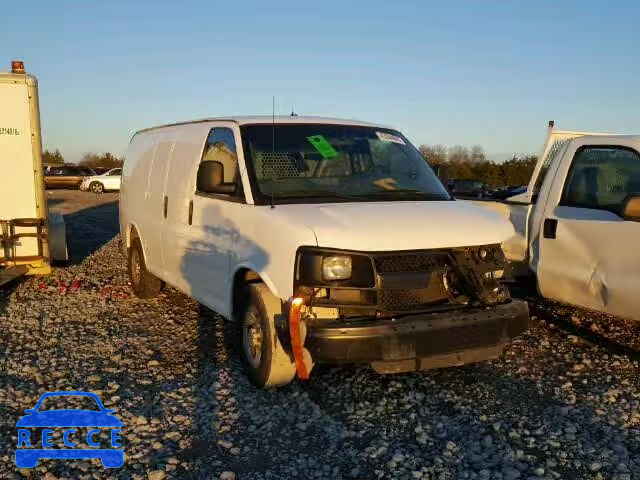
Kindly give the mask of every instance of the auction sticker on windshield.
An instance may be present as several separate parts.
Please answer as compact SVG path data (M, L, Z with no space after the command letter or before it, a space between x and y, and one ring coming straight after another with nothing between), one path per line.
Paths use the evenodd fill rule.
M15 454L15 464L20 468L34 468L40 459L100 459L103 466L107 468L118 468L124 464L124 452L121 446L121 431L122 423L114 414L114 409L106 409L95 393L79 391L59 391L44 393L33 408L25 410L26 415L17 421L18 433L17 448Z
M328 159L335 157L339 154L333 147L326 139L323 135L314 135L306 138L315 148L322 156L323 158Z
M398 136L384 132L381 132L377 131L376 134L379 139L383 141L397 143L397 144L406 145L406 144L402 138Z

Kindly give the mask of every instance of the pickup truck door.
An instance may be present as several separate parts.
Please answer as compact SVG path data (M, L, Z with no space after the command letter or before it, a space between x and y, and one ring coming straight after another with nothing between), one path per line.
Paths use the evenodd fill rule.
M640 222L623 219L620 214L624 200L629 194L640 193L640 142L622 137L576 138L569 144L553 178L539 196L536 208L543 209L539 218L542 223L537 233L538 247L536 271L540 293L545 297L587 308L640 321Z

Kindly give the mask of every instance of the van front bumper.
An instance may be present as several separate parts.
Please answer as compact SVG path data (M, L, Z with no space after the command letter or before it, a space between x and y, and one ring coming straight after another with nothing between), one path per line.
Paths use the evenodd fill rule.
M436 368L464 364L496 357L501 354L504 343L528 329L529 319L528 307L525 301L513 300L508 303L489 307L460 309L442 312L406 315L396 319L370 319L338 322L334 320L318 321L308 325L305 346L315 361L327 363L371 363L374 369L385 373Z

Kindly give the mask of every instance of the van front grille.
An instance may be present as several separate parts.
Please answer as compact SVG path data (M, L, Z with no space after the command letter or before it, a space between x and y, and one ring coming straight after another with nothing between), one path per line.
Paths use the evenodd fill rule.
M406 272L428 272L437 269L443 269L449 267L449 259L447 253L434 253L420 252L418 253L374 256L374 260L377 273Z
M384 289L380 291L379 298L379 303L382 310L389 312L402 312L423 310L448 301L447 293L442 281L436 282L427 288L417 289Z

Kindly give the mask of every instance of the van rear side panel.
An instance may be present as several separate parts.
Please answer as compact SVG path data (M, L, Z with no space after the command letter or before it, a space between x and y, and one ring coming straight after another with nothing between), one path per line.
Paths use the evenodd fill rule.
M35 87L28 84L29 76L0 74L0 220L9 220L23 218L36 218L41 217L37 194L38 182L36 171L41 168L33 151L32 132L38 128L37 119L32 118L37 109L32 108L31 102L35 102ZM33 256L38 254L38 246L35 238L21 238L15 245L14 256ZM16 233L23 231L17 227Z
M137 134L131 139L125 158L122 173L120 200L120 221L121 233L128 247L130 243L129 232L129 226L138 224L136 219L145 214L146 204L145 200L148 196L149 180L149 175L156 147L155 139L152 135L144 134Z
M150 272L157 276L162 277L164 272L160 236L160 230L164 220L164 189L166 178L166 168L173 150L172 137L170 131L139 132L131 141L124 163L122 179L120 203L120 224L122 236L127 239L127 245L130 245L130 239L127 235L130 227L135 227L142 243L146 266Z

